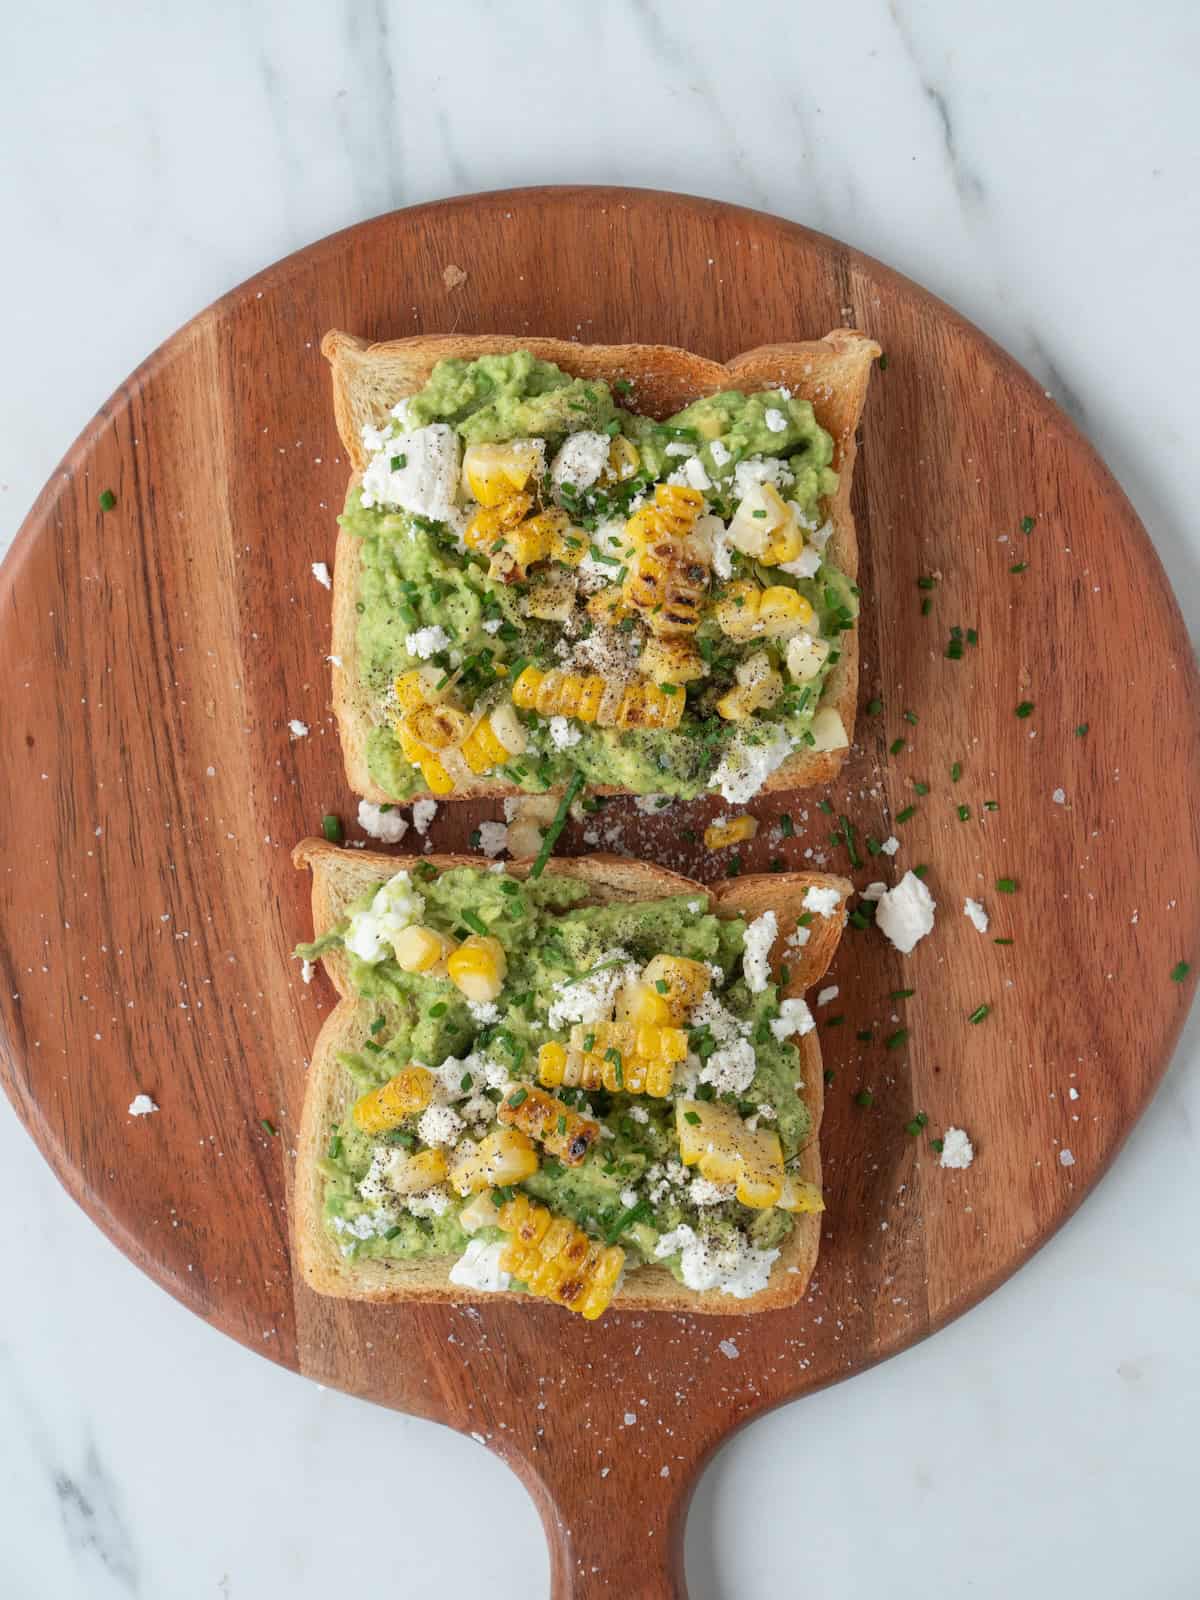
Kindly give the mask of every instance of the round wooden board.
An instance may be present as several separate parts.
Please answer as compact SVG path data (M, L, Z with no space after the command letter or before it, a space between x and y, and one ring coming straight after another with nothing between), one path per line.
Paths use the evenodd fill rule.
M699 1466L730 1430L771 1406L857 1371L941 1326L992 1290L1067 1218L1110 1161L1164 1070L1192 993L1170 970L1194 950L1200 913L1200 850L1196 835L1197 677L1181 621L1150 543L1113 479L1057 407L989 340L908 281L837 243L777 218L644 190L540 189L472 197L395 213L326 240L273 267L195 319L124 384L45 487L2 571L0 653L9 695L0 730L3 1080L22 1117L69 1192L129 1256L199 1314L256 1350L325 1382L471 1432L519 1470L547 1520L556 1594L680 1593L681 1523ZM328 599L309 563L330 558L345 481L318 340L333 325L375 337L459 330L677 344L721 359L764 342L818 335L841 323L867 330L889 356L872 383L854 492L864 559L859 741L824 815L816 793L772 797L745 866L848 859L829 834L843 812L865 837L901 836L896 865L867 858L859 884L925 861L941 915L936 933L904 961L876 933L847 930L821 1035L831 1079L823 1136L829 1207L816 1279L798 1310L757 1316L610 1315L595 1326L529 1306L374 1308L321 1301L296 1283L289 1266L288 1195L307 1056L332 996L323 976L306 989L287 953L309 931L308 880L289 865L289 848L330 810L353 816L327 706ZM694 841L711 804L648 818L619 801L604 824L630 851L711 880L727 867ZM941 1170L928 1138L951 1123L969 1129L978 1153L969 1172ZM454 851L494 805L442 806L430 842ZM966 894L987 902L993 930L982 938L961 913ZM944 656L952 626L979 631L958 662ZM145 1090L162 1109L135 1121L126 1107ZM796 833L778 843L769 821L787 811ZM917 578L938 573L927 616ZM915 1111L929 1114L926 1137L904 1132Z

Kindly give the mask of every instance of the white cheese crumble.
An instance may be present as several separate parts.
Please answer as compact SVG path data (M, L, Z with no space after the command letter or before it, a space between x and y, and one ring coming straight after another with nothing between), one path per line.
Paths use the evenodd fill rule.
M500 1259L505 1247L504 1241L486 1242L479 1238L472 1238L468 1242L463 1255L451 1267L448 1274L449 1281L458 1286L484 1292L495 1292L507 1290L511 1283L511 1275L500 1268Z
M877 902L889 891L886 883L882 881L874 881L866 886L861 892L860 900Z
M398 843L407 830L408 823L395 807L390 806L385 810L381 805L361 799L358 809L358 825L370 836L387 843Z
M713 1207L730 1199L736 1194L736 1185L731 1183L718 1183L702 1177L696 1177L691 1182L688 1189L688 1200L698 1208Z
M651 793L635 797L634 801L635 809L644 814L654 814L666 808L670 803L670 797L660 793Z
M418 1217L435 1217L444 1215L451 1205L451 1193L442 1185L421 1193L406 1197L405 1205L411 1214Z
M794 481L794 475L781 458L755 456L737 463L734 472L734 480L737 498L744 499L753 488L768 482L781 490L792 485Z
M922 879L909 870L896 886L877 901L876 924L902 954L910 953L918 941L933 930L935 903Z
M721 440L715 439L709 445L710 454L713 464L718 468L727 465L731 458L731 453Z
M702 461L695 455L685 461L677 471L671 474L668 481L672 483L679 483L704 492L712 487L711 481Z
M802 551L800 555L791 561L779 564L779 570L802 579L813 578L817 573L821 564L821 554L815 547L808 545Z
M775 911L767 911L750 923L744 932L743 972L747 985L752 993L762 993L770 980L770 952L779 931Z
M331 589L331 577L329 569L325 562L313 562L311 566L312 575L326 590Z
M306 985L311 983L315 974L315 964L308 960L303 960L301 966L301 972L302 980Z
M787 937L785 941L785 950L797 952L803 949L811 939L811 931L809 927L798 924Z
M678 1253L683 1281L688 1288L698 1292L716 1290L739 1299L748 1298L767 1287L772 1265L780 1253L777 1249L757 1250L740 1234L726 1244L700 1237L690 1226L685 1224L660 1237L655 1250L656 1258L662 1259Z
M834 886L824 887L813 885L806 890L802 903L802 909L824 917L830 917L836 914L842 899L842 892Z
M582 730L571 722L566 716L553 716L548 720L547 729L551 743L559 750L565 750L579 743L582 737Z
M493 859L507 848L508 828L504 822L496 821L486 821L479 824L480 849L489 859Z
M394 940L403 929L423 918L424 900L413 887L407 871L400 871L377 891L369 908L357 912L352 916L344 941L345 948L367 963L374 964L381 960Z
M900 847L900 842L896 836L890 836L880 845L881 853L894 857Z
M1064 1167L1069 1167L1075 1165L1075 1157L1070 1149L1064 1148L1059 1153L1059 1163Z
M432 799L419 799L413 803L412 812L413 825L417 833L423 836L427 834L428 830L438 811L438 802Z
M484 631L490 634L496 634L504 624L504 618L500 617L487 618L481 623Z
M757 1065L755 1052L749 1039L750 1023L741 1021L726 1009L714 991L710 990L693 1008L690 1023L694 1028L707 1027L717 1047L697 1072L694 1057L688 1056L687 1070L690 1077L712 1085L720 1093L742 1093L752 1081Z
M1052 799L1054 803L1061 805L1066 805L1066 794L1064 789L1060 787L1054 790L1052 794Z
M440 625L432 625L417 630L409 635L406 640L406 649L408 654L423 659L429 659L438 652L446 649L450 643L449 636Z
M769 1025L772 1034L777 1040L782 1041L794 1035L802 1036L812 1031L815 1026L811 1011L805 1000L801 998L787 998L780 1002L779 1016L771 1021Z
M419 1136L423 1143L431 1147L447 1147L456 1143L465 1126L462 1118L449 1106L430 1105L420 1116L417 1126Z
M989 927L989 916L982 904L973 898L967 897L964 901L964 914L971 922L978 932L986 934Z
M816 1004L820 1006L826 1005L838 996L839 992L839 986L834 985L823 988L817 995Z
M593 431L582 431L569 436L558 451L551 466L551 479L558 489L565 483L578 490L585 490L592 487L607 465L612 441L607 434Z
M325 658L329 663L339 668L343 667L343 659L340 655L334 654L330 654Z
M288 724L289 729L291 734L294 739L299 739L307 736L310 732L308 725L298 719L291 719Z
M635 1103L630 1105L628 1113L635 1122L646 1125L649 1121L649 1114L645 1107Z
M939 1165L944 1168L964 1169L970 1166L974 1158L974 1150L970 1139L964 1130L951 1126L945 1131Z
M730 804L744 804L760 791L769 776L787 760L794 748L792 739L783 727L776 725L762 743L750 743L744 739L735 739L709 780L708 787L719 789L721 796Z
M776 408L772 407L765 409L764 420L768 430L775 433L782 433L787 430L788 420L784 413Z
M499 1021L500 1013L498 1006L494 1002L467 1000L467 1006L474 1020L481 1026L489 1026Z
M591 1023L607 1019L612 1013L617 992L623 984L636 978L639 970L625 949L616 946L597 959L594 965L605 969L561 988L547 1015L547 1027L552 1031L560 1029L567 1022ZM621 963L610 967L606 965L609 961Z
M636 1189L632 1187L626 1187L621 1190L619 1197L623 1206L628 1209L632 1207L638 1203L638 1197Z
M454 429L442 422L405 433L402 437L385 437L375 432L368 443L379 446L362 475L361 503L365 507L380 505L394 506L431 519L446 522L455 521L460 466L458 437ZM393 461L404 464L392 468Z
M128 1112L130 1116L144 1116L158 1111L159 1107L149 1095L144 1093L138 1093L129 1105Z

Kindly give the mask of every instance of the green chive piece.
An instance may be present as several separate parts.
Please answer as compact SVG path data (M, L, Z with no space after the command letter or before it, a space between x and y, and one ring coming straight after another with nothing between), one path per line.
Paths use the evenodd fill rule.
M890 992L890 998L894 1000L911 998L916 992L915 988L909 988L905 989L901 989Z
M1025 515L1021 520L1020 526L1022 532L1028 535L1033 531L1035 524L1035 518L1031 515Z
M1172 981L1178 983L1182 983L1190 971L1190 963L1182 960L1172 969L1170 976Z
M927 875L930 870L928 864L920 864L911 869L915 876L923 880Z
M1034 709L1034 702L1022 701L1015 709L1015 715L1019 718L1023 719L1029 717Z
M1023 561L1011 565L1009 569L1010 574L1019 574L1025 572L1028 568L1028 563Z
M909 1029L901 1028L885 1038L885 1046L890 1052L899 1049L905 1044L909 1036Z
M684 1115L684 1120L691 1125L698 1125L701 1119L698 1113L688 1111Z
M998 801L988 799L983 802L984 809L993 812L997 811L1000 809Z
M919 1111L912 1120L905 1124L905 1132L909 1135L915 1137L919 1135L928 1123L928 1114Z
M822 799L818 804L818 809L827 814L832 814L832 805L828 800Z
M906 744L905 738L897 738L891 744L889 748L889 752L893 757L902 752Z
M886 371L889 364L889 355L885 352L878 357L878 366L880 371Z
M950 768L950 773L951 781L956 783L961 779L962 773L962 765L958 762L954 762Z
M834 1070L830 1068L826 1068L823 1072L823 1081L826 1086L832 1086L835 1078L835 1074Z
M968 645L973 647L978 645L978 633L976 629L969 627L966 631L966 640Z
M331 843L338 844L343 843L344 833L343 827L340 817L335 814L325 814L322 819L322 830L325 840Z
M1004 877L996 880L995 887L998 892L1006 894L1014 894L1017 890L1017 880L1011 877Z
M915 712L906 709L903 713L903 719L911 725L916 725L919 720L918 716Z
M102 512L107 512L113 509L116 505L116 497L113 491L106 489L100 493L98 503Z
M918 796L926 796L930 792L928 784L918 781L914 782L914 790Z
M940 1154L944 1147L944 1140L940 1138L936 1138L930 1141L930 1148L936 1153Z
M327 1154L329 1158L335 1160L341 1155L342 1147L342 1140L340 1134L335 1134L331 1136L327 1149Z
M998 937L993 941L996 945L1003 946L1011 946L1014 942L1012 938Z
M1089 730L1089 723L1081 723L1075 727L1075 735L1078 737L1082 737L1086 736Z
M990 1004L984 1003L978 1006L968 1017L968 1023L977 1024L983 1021L988 1015L990 1011Z
M555 844L566 823L571 805L585 783L584 774L576 769L560 802L554 817L544 835L541 848L529 874L530 878L538 878L543 871Z
M869 1108L873 1103L873 1096L872 1092L864 1088L859 1091L855 1096L855 1103L862 1108Z
M957 813L959 820L964 822L970 819L971 814L969 806L965 804L960 804L957 808Z
M826 1028L831 1028L843 1025L846 1019L843 1013L827 1018L824 1024Z
M520 1107L528 1097L527 1090L523 1087L518 1089L507 1099L506 1103L509 1107L515 1109Z
M926 616L930 613L932 606L932 602L929 597L925 597L921 603L920 609L921 615Z
M896 822L901 824L907 822L915 813L916 809L915 805L911 805L896 814Z
M876 715L882 712L883 708L883 701L879 698L874 698L868 702L866 709L869 715Z
M925 590L933 590L936 586L936 580L933 576L923 575L916 580L918 588Z
M398 1225L387 1229L382 1236L387 1242L393 1239L402 1231Z
M370 1031L372 1035L376 1035L383 1029L386 1024L384 1016L378 1016L370 1025Z
M953 660L957 660L961 659L964 653L964 648L961 640L952 638L947 645L945 651L945 658Z
M794 826L792 816L788 813L782 813L779 819L779 824L782 837L792 837L794 834Z
M272 1136L276 1136L277 1132L276 1128L270 1120L264 1117L260 1121L261 1125L268 1135Z

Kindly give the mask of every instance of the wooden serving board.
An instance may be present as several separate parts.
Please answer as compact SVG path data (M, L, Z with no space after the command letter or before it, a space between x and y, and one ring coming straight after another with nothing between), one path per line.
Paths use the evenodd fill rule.
M769 216L668 194L610 189L540 189L479 196L398 212L332 237L271 268L191 322L128 380L74 446L32 510L0 577L0 654L8 700L1 724L0 1045L6 1090L65 1187L123 1251L196 1312L259 1352L325 1382L473 1433L520 1472L546 1519L556 1595L679 1594L683 1514L700 1466L725 1436L761 1411L855 1372L939 1328L994 1288L1068 1217L1108 1165L1164 1070L1193 992L1170 971L1197 949L1197 675L1179 615L1146 534L1098 457L1033 381L986 338L913 284L834 241ZM369 1309L318 1300L296 1282L289 1261L288 1196L307 1056L333 995L323 976L306 989L287 953L309 931L308 880L289 865L290 846L332 810L353 817L327 704L328 599L309 563L330 559L345 480L318 340L331 325L379 337L457 329L678 344L717 358L846 323L870 332L888 353L868 402L854 493L864 557L860 738L824 814L819 792L771 798L744 865L850 863L829 833L842 813L857 826L862 884L924 861L939 909L937 932L905 961L873 931L849 929L831 978L841 992L818 1013L830 1082L823 1135L829 1213L812 1291L795 1311L757 1316L611 1315L588 1327L550 1307ZM607 843L712 880L729 865L696 842L711 804L649 818L616 801L602 819ZM460 850L491 805L443 805L429 836L436 849ZM978 1155L968 1172L941 1170L929 1140L951 1123L970 1130ZM988 905L993 929L982 938L961 913L967 894ZM864 839L901 838L896 863L866 857ZM944 654L952 626L978 631L957 662ZM141 1090L162 1109L135 1121L126 1109ZM779 843L769 824L786 810L796 831ZM930 1118L922 1137L904 1131L917 1111Z

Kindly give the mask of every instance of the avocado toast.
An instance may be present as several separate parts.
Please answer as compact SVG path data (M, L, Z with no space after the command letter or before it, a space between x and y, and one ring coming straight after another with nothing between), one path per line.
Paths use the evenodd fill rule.
M764 346L723 365L665 346L594 346L506 336L424 337L372 345L338 331L325 336L339 433L354 470L340 524L333 591L333 698L350 786L369 801L395 804L427 794L489 796L561 790L577 770L593 792L695 796L715 791L736 804L763 790L825 783L838 771L853 732L857 682L857 549L850 499L856 433L877 345L848 329L816 341Z
M324 964L340 999L317 1038L304 1104L295 1192L296 1248L306 1282L321 1294L368 1300L475 1300L525 1290L592 1317L611 1305L706 1312L757 1311L792 1303L803 1293L816 1260L819 1236L822 1075L816 1033L801 994L827 970L844 924L847 881L819 874L747 875L712 890L665 870L619 858L558 859L538 878L525 861L485 870L475 856L377 856L307 839L293 857L313 872L314 941L296 954Z

